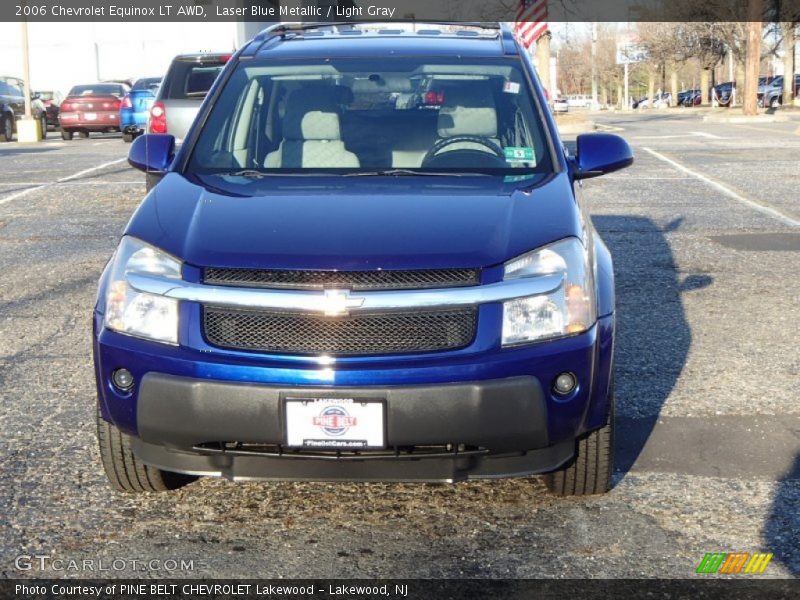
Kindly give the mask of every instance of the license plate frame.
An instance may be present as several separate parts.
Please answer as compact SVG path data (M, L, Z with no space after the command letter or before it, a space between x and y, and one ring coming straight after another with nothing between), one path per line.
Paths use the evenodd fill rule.
M357 397L341 395L307 394L289 394L281 394L283 437L285 447L294 449L328 451L348 451L386 449L386 400L382 397Z

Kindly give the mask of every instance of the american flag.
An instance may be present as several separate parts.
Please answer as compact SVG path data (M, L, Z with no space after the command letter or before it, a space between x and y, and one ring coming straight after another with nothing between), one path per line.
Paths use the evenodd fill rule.
M519 6L516 15L515 32L523 45L527 50L544 33L548 30L547 19L547 0L520 0Z

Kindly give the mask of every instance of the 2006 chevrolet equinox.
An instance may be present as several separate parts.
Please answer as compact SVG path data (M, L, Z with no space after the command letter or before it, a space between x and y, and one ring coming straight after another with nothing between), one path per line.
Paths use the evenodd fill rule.
M239 51L221 72L180 149L170 135L142 135L129 150L132 166L163 177L138 207L101 278L93 321L100 455L112 486L133 492L171 490L205 474L235 479L419 481L442 482L546 473L547 485L556 494L581 495L608 491L612 467L614 307L612 260L579 199L580 180L628 166L634 160L629 146L619 137L598 133L578 136L575 157L565 152L530 60L506 27L485 24L379 31L360 26L281 24L267 29Z

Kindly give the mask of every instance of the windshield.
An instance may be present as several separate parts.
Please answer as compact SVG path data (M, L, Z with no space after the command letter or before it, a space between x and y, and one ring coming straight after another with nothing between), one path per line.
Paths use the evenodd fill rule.
M161 82L161 78L155 77L157 78L143 78L136 81L133 86L131 91L139 91L148 90L153 91L157 89Z
M410 58L378 58L295 61L255 61L240 65L225 86L197 140L188 169L197 173L275 174L313 171L405 174L417 172L475 172L497 174L545 173L552 170L547 140L518 58L486 59Z

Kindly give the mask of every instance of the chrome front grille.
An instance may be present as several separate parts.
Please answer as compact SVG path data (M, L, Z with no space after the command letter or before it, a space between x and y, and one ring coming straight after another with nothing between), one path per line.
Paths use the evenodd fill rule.
M204 273L204 283L211 285L283 289L316 290L337 288L353 290L385 290L447 288L474 285L479 283L479 269L389 270L355 271L324 271L278 270L223 268L205 268Z
M429 352L458 349L469 345L475 336L478 309L473 307L461 309L374 313L340 317L333 317L308 313L281 311L244 310L210 306L203 308L203 329L208 344L222 348L257 352L338 356L394 354Z

